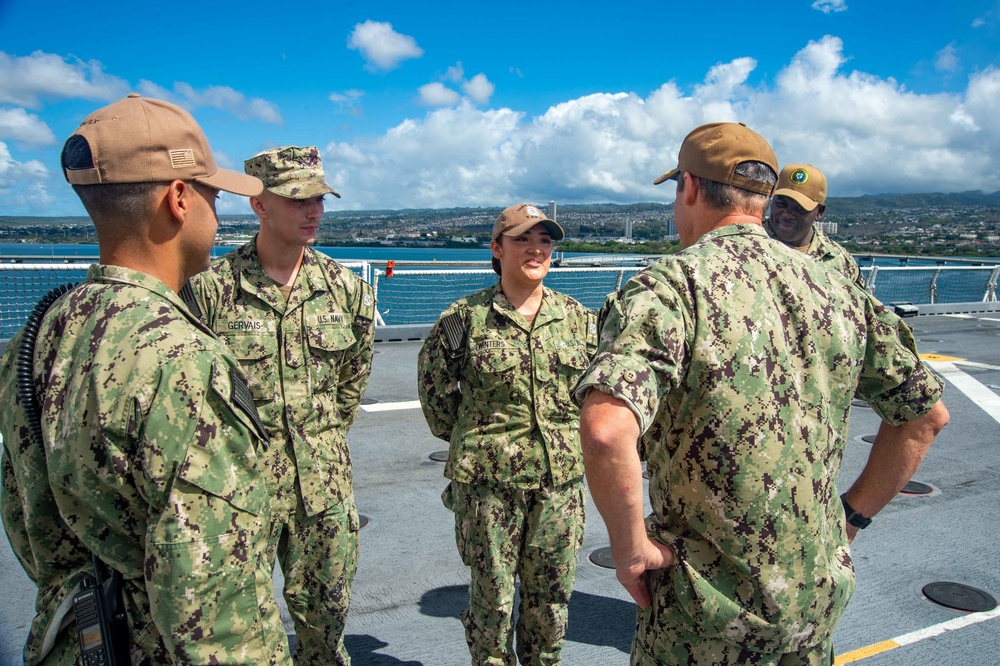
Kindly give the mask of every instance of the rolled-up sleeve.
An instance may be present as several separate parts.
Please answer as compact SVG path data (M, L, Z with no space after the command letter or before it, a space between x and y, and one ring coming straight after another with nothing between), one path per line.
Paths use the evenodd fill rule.
M864 361L855 396L869 402L875 412L890 425L895 426L911 421L927 413L941 397L943 392L942 382L927 367L915 353L912 336L898 317L875 299L868 298L868 332Z
M634 412L643 433L650 427L660 407L660 402L669 391L680 384L690 355L685 323L685 307L676 291L663 282L644 272L630 280L619 294L605 303L598 353L576 387L573 398L581 405L591 390L596 389L622 400Z

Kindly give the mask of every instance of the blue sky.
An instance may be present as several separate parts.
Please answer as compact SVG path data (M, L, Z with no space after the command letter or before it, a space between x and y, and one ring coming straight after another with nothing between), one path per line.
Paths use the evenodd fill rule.
M652 186L652 179L673 166L680 141L696 125L718 120L743 121L769 139L781 162L812 162L828 175L831 196L904 192L1000 190L1000 0L967 0L961 3L841 0L689 3L595 2L331 2L307 6L222 1L178 5L114 0L96 4L0 0L0 215L80 215L84 212L59 171L60 145L88 113L133 91L174 101L191 111L204 128L221 164L242 171L242 160L270 146L319 145L330 184L344 196L329 207L351 209L509 205L517 201L602 202L673 201L673 186ZM227 194L220 202L221 213L250 212L245 200Z

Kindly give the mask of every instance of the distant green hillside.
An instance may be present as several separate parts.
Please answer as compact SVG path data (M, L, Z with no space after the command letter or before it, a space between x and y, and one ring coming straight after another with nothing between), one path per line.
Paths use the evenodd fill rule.
M832 212L845 215L875 212L888 209L906 209L963 206L1000 206L1000 191L989 194L978 191L971 191L960 193L887 194L867 195L859 197L831 197L826 200L827 208Z
M1000 191L989 194L978 191L957 193L887 194L828 198L827 205L832 215L845 216L891 210L963 206L1000 206ZM473 207L426 209L330 210L324 216L333 220L379 217L384 219L386 224L391 224L394 220L415 222L457 218L480 218L491 221L502 209L498 207ZM666 213L672 210L673 204L643 202L630 204L558 204L558 214L633 214ZM0 226L10 227L47 225L80 225L89 223L88 217L0 216ZM229 222L247 221L254 224L257 220L250 214L235 215L219 215L220 221ZM537 204L544 207L546 203Z

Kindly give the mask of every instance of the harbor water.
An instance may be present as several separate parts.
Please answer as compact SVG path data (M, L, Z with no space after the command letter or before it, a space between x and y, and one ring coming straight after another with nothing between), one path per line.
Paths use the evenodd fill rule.
M317 246L318 250L350 267L376 288L379 325L430 325L452 301L496 282L489 262L491 255L489 248ZM885 303L939 304L995 301L1000 259L982 259L982 265L909 257L866 257L859 261L870 292ZM54 244L0 243L0 340L8 339L24 322L33 304L53 287L84 280L87 265L98 260L98 247L94 244ZM622 264L620 255L559 254L565 266L551 269L545 285L574 297L589 308L599 308L607 296L656 257L631 256L632 265ZM235 248L229 245L214 247L212 256L219 257Z

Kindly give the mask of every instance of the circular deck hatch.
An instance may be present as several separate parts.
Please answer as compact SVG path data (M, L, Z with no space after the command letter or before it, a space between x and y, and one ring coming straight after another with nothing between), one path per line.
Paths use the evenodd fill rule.
M996 600L989 594L984 591L964 584L951 582L934 582L926 585L922 588L923 594L930 600L936 603L956 610L972 612L980 612L992 610L997 606Z
M589 556L590 561L594 564L603 568L612 569L616 569L614 561L611 555L611 551L610 547L603 547L593 550Z

